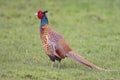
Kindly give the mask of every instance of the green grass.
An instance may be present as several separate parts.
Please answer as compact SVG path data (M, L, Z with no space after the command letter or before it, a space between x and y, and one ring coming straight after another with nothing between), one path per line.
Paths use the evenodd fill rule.
M37 1L29 0L0 0L0 80L120 80L120 4L120 0L55 0L57 1L51 0L35 0ZM57 69L57 62L55 68L51 69L50 65L51 63L49 59L45 53L44 52L41 46L39 34L39 21L34 14L34 13L38 11L39 9L44 10L48 10L49 12L48 13L49 23L54 29L62 34L68 42L73 49L83 56L88 60L99 66L109 69L115 70L119 70L119 71L113 72L94 71L68 58L64 59L62 62L61 70Z

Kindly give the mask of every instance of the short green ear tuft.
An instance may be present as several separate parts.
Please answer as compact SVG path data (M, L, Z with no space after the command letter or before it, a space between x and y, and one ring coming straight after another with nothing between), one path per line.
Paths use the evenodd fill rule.
M44 14L48 12L47 10L43 12Z

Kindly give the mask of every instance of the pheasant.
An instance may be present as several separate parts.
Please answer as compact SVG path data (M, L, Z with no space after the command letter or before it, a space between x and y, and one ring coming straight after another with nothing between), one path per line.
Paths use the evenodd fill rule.
M59 63L58 67L60 67L60 64L61 60L67 57L69 57L78 62L86 66L88 66L88 67L93 69L106 71L106 69L104 69L100 67L99 67L92 63L88 61L83 57L79 55L74 51L72 49L68 44L61 34L60 34L53 29L48 25L48 19L46 15L46 13L49 11L41 11L39 10L36 14L37 17L39 17L37 18L41 20L40 25L40 36L42 44L43 47L46 53L49 57L52 62L51 68L52 67L53 67L55 61L57 60Z

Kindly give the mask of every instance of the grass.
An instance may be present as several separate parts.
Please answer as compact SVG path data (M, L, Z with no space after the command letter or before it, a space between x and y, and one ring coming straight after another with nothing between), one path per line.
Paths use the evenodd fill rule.
M120 78L120 43L120 5L120 1L118 0L82 0L55 0L57 1L51 0L38 0L34 1L30 0L18 0L20 1L12 0L0 0L0 80L119 80ZM55 68L51 69L50 65L51 63L46 55L43 50L41 46L39 35L39 21L34 14L39 9L43 10L47 10L49 11L47 15L48 15L49 23L54 29L62 34L74 50L78 52L88 60L99 66L109 69L115 70L119 70L119 71L113 72L107 72L90 70L90 69L84 66L79 64L72 60L68 58L67 58L62 61L62 65L60 70L57 69L57 62Z

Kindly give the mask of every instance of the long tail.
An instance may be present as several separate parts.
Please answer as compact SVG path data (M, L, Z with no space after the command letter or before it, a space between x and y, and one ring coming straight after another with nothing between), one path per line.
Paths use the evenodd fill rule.
M70 52L65 56L67 56L79 62L79 63L83 63L82 64L87 66L93 69L95 69L105 71L109 71L111 70L107 70L97 66L90 62L85 59L83 59L85 58L79 55L73 51L72 51Z

